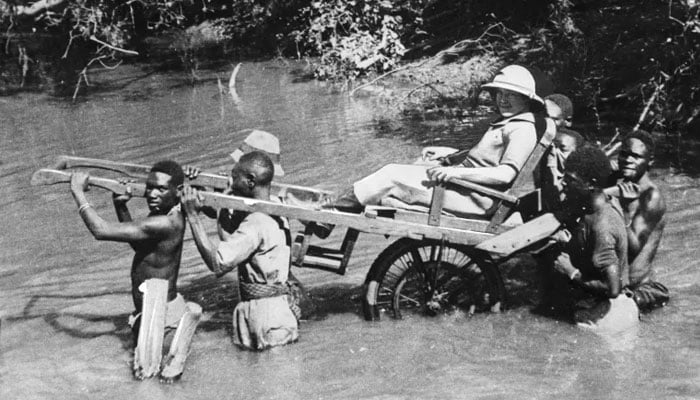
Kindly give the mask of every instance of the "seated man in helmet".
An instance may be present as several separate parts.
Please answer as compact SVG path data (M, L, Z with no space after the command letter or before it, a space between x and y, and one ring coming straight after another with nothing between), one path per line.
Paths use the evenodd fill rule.
M546 127L544 102L543 98L551 91L551 85L539 71L516 65L511 65L502 69L491 82L482 87L490 90L501 117L493 123L476 146L467 151L454 154L455 149L438 147L424 149L423 154L430 161L439 161L431 165L421 165L389 164L370 175L354 183L353 187L329 206L342 211L359 212L366 205L385 205L400 208L425 211L430 206L433 186L454 178L460 179L498 189L507 189L526 162ZM445 192L442 210L461 217L484 216L492 214L497 206L492 198L462 188L451 188Z

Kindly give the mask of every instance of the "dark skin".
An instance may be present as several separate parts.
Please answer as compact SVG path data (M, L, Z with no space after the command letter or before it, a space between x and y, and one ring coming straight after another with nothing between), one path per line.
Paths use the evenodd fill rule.
M230 229L231 226L236 226L235 219L242 218L245 216L233 214L227 209L216 210L216 209L209 207L203 207L198 211L201 213L212 219L217 219L217 232L220 240L224 241L233 233ZM189 179L194 179L199 175L201 171L198 167L192 166L188 166L184 167L185 175ZM198 190L206 190L203 188L194 187ZM229 175L229 187L231 184L231 178ZM226 176L226 173L220 173L218 174ZM230 194L230 191L225 192Z
M555 270L564 275L571 278L572 282L587 291L598 295L613 298L617 297L621 292L620 275L620 266L616 264L611 264L603 268L601 279L584 279L580 272L573 264L569 254L563 252L558 255L554 263ZM583 215L588 214L593 217L602 210L602 208L608 201L604 193L597 186L596 182L588 183L579 178L576 173L566 172L563 182L566 205L577 213Z
M173 207L179 203L179 186L171 184L171 176L161 172L150 172L146 182L146 198L150 213L145 219L133 221L126 204L131 197L130 191L123 195L114 195L113 201L119 222L106 221L91 207L84 208L80 214L88 229L96 239L129 243L135 252L131 270L132 296L136 310L141 311L143 294L138 290L139 285L149 278L167 279L169 283L168 301L175 299L177 292L176 283L180 265L185 224L184 214L180 212L170 212ZM85 192L88 187L88 174L77 172L71 176L71 190L74 198L79 207L87 203Z
M648 171L653 162L653 156L643 142L636 138L628 138L623 143L618 158L619 171L622 178L611 194L619 197L627 225L627 230L630 265L630 282L633 287L650 279L652 270L652 262L660 243L665 223L663 219L666 209L665 201L659 189L650 178Z
M187 215L195 243L207 267L219 277L232 270L220 264L217 255L217 246L209 239L199 213L204 209L199 199L196 189L186 185L183 192L182 201L183 207ZM260 177L267 173L254 164L245 164L237 163L231 171L231 177L228 188L224 193L239 196L262 200L270 200L270 184L260 184ZM236 265L246 260L242 259L231 261L230 265Z

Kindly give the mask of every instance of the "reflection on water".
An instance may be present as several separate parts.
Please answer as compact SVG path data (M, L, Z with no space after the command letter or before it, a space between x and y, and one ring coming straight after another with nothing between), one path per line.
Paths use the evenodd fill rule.
M422 143L450 144L471 142L477 136L459 128L435 137L435 132L417 123L402 133L370 99L353 99L334 93L316 82L298 82L287 69L274 63L244 64L238 76L237 103L216 87L217 72L209 72L206 82L195 87L181 84L186 78L122 69L123 76L109 75L109 85L120 90L99 92L74 106L36 94L18 95L0 103L0 178L3 233L0 237L0 312L2 316L0 376L0 399L48 398L245 398L296 399L319 398L375 399L454 398L700 398L700 291L696 237L700 196L697 180L680 175L659 179L668 196L669 213L666 233L657 261L659 279L671 288L673 299L665 310L644 316L638 332L611 341L567 324L530 314L528 306L535 298L512 299L517 308L502 314L467 317L461 313L433 318L409 318L398 322L385 315L380 323L367 323L359 317L359 287L371 262L392 240L381 237L361 236L347 276L296 268L295 273L312 291L317 311L303 324L299 343L259 354L235 349L228 335L235 293L232 275L216 281L203 266L188 233L186 239L180 285L185 297L203 304L207 315L197 335L183 381L173 386L131 381L129 368L131 339L126 320L131 308L128 276L131 254L128 245L93 241L82 225L66 186L31 188L28 181L32 171L50 164L55 155L66 154L143 163L166 158L217 170L231 165L228 154L242 141L245 128L262 128L280 136L286 182L339 190L389 161L413 161ZM102 215L112 217L111 201L105 192L94 191L89 198ZM146 207L136 199L130 207L137 218L144 215ZM337 245L343 232L336 232L328 241ZM475 132L482 131L483 120L475 120Z

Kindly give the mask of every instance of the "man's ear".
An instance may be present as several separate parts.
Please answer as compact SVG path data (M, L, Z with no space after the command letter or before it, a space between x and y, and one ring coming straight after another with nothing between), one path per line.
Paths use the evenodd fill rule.
M251 173L247 173L246 175L247 187L248 185L249 189L253 189L256 185L256 178L255 174Z

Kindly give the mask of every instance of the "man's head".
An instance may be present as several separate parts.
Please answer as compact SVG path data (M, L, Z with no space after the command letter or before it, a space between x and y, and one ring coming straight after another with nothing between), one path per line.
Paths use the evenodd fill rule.
M642 130L638 130L632 132L624 137L618 157L618 163L620 172L625 180L636 182L647 172L653 161L655 146L653 138L651 134Z
M574 151L569 157L566 162L565 171L563 182L565 198L565 202L570 208L577 209L581 209L585 211L591 210L596 195L601 192L603 187L607 183L612 171L609 161L604 152L596 147L592 146L583 146Z
M146 197L149 209L154 213L168 213L172 207L179 203L179 192L184 181L184 174L181 166L174 161L169 160L160 161L153 165L146 181Z
M557 93L545 97L545 104L548 116L554 120L557 127L569 127L572 125L573 111L573 105L571 100L566 96L562 94L555 94Z
M570 154L578 148L583 146L585 144L585 140L582 135L575 131L564 128L560 128L557 132L556 136L552 144L558 149L566 160Z
M271 160L265 153L257 151L252 151L241 156L239 160L231 170L230 193L238 196L249 197L255 197L256 191L263 189L269 189L269 187L274 175L274 166Z

